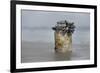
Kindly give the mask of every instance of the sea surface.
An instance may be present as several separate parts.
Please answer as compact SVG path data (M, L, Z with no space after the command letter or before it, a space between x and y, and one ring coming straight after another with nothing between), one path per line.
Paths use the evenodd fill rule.
M39 33L39 31L35 32L37 33L32 34L33 32L32 30L25 30L29 33L26 34L28 34L26 38L26 40L22 40L21 51L21 61L22 63L31 62L41 62L56 61L67 61L71 60L69 61L74 60L86 60L90 59L90 44L89 39L90 41L89 36L89 30L80 30L79 32L75 33L73 33L72 38L72 53L59 54L55 52L54 46L55 47L54 33L53 31L53 35L51 32L52 35L48 36L50 35L46 35L46 33L49 31L44 31L44 32L42 31L44 35L43 35L41 36ZM49 37L51 36L51 39L45 38L47 37L49 36ZM44 38L43 36L44 36L45 36ZM35 34L35 37L34 35ZM40 39L37 39L38 38Z

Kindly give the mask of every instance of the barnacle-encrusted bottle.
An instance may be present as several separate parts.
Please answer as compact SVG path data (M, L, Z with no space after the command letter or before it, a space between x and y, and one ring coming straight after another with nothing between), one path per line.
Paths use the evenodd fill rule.
M58 23L54 26L56 27L51 28L56 32L54 32L55 36L55 48L56 52L62 53L71 52L72 50L72 33L73 33L75 28L74 23L69 23L69 22L65 20L65 21L56 22Z

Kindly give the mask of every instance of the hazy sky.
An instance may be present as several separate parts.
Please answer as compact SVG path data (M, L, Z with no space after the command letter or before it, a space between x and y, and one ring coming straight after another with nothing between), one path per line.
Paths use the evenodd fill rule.
M54 27L57 21L65 20L69 20L67 21L76 23L74 25L76 26L75 33L73 35L73 40L76 41L78 42L76 43L85 42L83 43L88 42L89 42L89 38L90 36L89 32L90 28L90 14L88 13L83 13L67 12L59 12L43 11L38 11L26 10L22 10L21 13L22 21L21 19L22 25L22 40L29 41L38 41L42 42L40 41L49 42L54 42L54 31L52 29L53 25Z

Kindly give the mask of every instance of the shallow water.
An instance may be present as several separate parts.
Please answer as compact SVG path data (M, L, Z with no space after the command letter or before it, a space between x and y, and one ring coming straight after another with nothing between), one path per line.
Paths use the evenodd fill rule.
M50 43L45 43L41 42L43 43L37 42L28 42L24 41L23 43L22 41L22 51L21 55L22 53L21 58L22 63L31 62L41 62L56 61L67 61L71 60L69 61L74 60L85 60L90 58L89 51L90 53L89 46L87 45L74 44L72 49L73 49L72 53L59 54L55 52L54 48L54 44Z

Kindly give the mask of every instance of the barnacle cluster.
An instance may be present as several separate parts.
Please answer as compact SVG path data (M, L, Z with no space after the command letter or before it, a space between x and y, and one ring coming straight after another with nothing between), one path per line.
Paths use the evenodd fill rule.
M56 26L51 28L57 32L62 31L62 33L63 35L67 33L70 34L72 34L75 30L75 26L73 22L71 23L65 20L63 21L56 22L58 23L55 25Z

